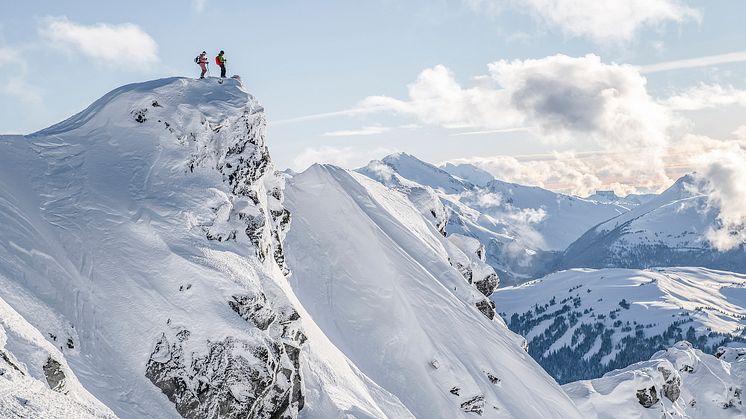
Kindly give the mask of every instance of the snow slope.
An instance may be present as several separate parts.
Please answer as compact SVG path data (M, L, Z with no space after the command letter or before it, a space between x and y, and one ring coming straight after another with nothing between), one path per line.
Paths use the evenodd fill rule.
M746 418L746 407L743 393L746 388L746 347L721 347L715 356L706 354L694 348L684 340L667 349L656 353L650 359L607 373L601 378L567 384L563 387L578 405L588 419L619 418L684 418L699 419L722 418Z
M512 330L525 336L529 343L529 353L561 383L600 376L607 371L647 359L656 351L668 348L676 342L685 339L706 352L713 353L719 345L735 340L743 341L746 336L746 276L703 268L660 268L651 270L607 269L580 269L558 272L520 286L497 289L492 299Z
M712 247L706 237L707 230L716 223L718 209L708 205L706 197L696 192L699 180L690 174L681 178L667 190L654 198L617 217L595 226L568 247L561 259L560 266L564 268L579 267L609 267L646 268L656 266L700 266L746 273L746 259L743 246L727 252L720 252Z
M399 153L387 157L380 161L373 161L357 171L383 184L406 193L412 202L445 233L455 233L476 238L485 246L487 262L496 269L505 283L513 283L543 275L554 267L556 255L593 226L627 211L626 207L614 202L599 202L556 193L536 187L529 187L485 178L485 173L467 165L445 167L463 177L455 176L446 171L404 153Z
M4 301L0 298L0 417L6 418L21 417L69 418L101 418L105 419L116 418L112 412L83 388L65 360L63 354L42 335L39 331L27 322Z
M286 190L286 204L293 215L293 225L285 241L289 265L293 272L290 281L296 296L323 333L363 374L397 399L413 417L424 418L488 417L563 418L580 417L576 409L557 385L521 348L522 339L510 332L499 318L489 319L489 313L476 307L485 298L450 261L457 249L467 253L480 247L467 240L452 242L445 238L405 196L359 174L331 166L314 165L306 171L289 179ZM309 411L315 411L315 406L309 401Z

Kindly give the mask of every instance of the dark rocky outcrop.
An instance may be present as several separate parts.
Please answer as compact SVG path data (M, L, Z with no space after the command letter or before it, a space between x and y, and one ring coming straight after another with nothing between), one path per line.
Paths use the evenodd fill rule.
M66 377L62 368L61 364L57 361L50 357L49 357L46 362L43 366L43 370L48 384L51 389L58 392L64 392L66 380Z
M636 395L639 402L644 408L649 408L656 404L659 400L656 388L655 386L650 386L652 387L648 388L637 390Z
M477 395L472 397L461 403L460 407L464 412L471 413L475 413L480 415L484 412L485 400L484 395Z
M658 370L662 375L665 381L662 387L662 391L664 396L672 402L675 402L679 397L681 393L681 379L678 374L663 367L658 367Z
M162 334L147 364L146 375L175 405L178 412L185 418L295 418L304 405L301 383L299 359L300 351L299 346L305 338L302 334L294 334L298 340L286 339L274 340L267 336L254 340L230 337L217 341L208 341L204 353L186 353L184 348L191 334L183 328L172 336Z

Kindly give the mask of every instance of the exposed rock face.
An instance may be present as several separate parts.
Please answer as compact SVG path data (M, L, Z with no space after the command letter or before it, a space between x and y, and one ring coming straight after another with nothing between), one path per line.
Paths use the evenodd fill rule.
M250 103L242 115L236 120L227 120L215 126L205 121L205 132L201 135L207 135L209 141L223 146L201 148L192 156L190 165L191 171L204 164L212 165L223 175L223 180L230 188L231 192L226 203L216 210L216 217L228 224L237 219L244 225L244 232L254 245L257 257L263 261L269 256L273 257L285 274L289 273L285 261L282 246L282 241L290 223L291 217L289 211L282 206L282 179L274 173L268 149L265 144L266 128L266 118L262 108L256 103ZM208 238L215 237L220 241L234 239L237 233L234 227L226 232L211 228L207 231ZM200 138L200 135L192 135L188 138Z
M184 348L191 334L183 328L170 337L164 333L159 340L147 365L146 376L167 395L176 406L177 411L186 418L295 418L304 403L299 372L299 346L305 338L299 332L294 340L285 335L279 342L266 338L256 342L229 337L222 341L209 342L204 353L185 353Z
M50 357L49 357L43 367L43 369L45 376L50 388L55 391L64 392L66 377L62 368L61 364L57 361Z
M679 376L675 371L671 371L666 368L662 366L658 367L658 371L662 374L665 381L662 387L663 394L666 398L672 402L675 402L679 397L681 393L681 380Z
M464 276L465 280L474 286L484 297L489 297L494 291L499 283L499 279L493 268L486 264L485 259L485 247L476 239L458 234L452 234L447 236L447 240L450 263ZM484 315L490 319L495 318L495 305L487 299L476 302L476 306Z
M299 362L301 348L306 339L300 328L299 315L276 289L268 292L259 281L256 289L248 288L246 294L234 295L226 303L236 314L245 320L248 333L199 342L187 326L175 326L170 322L153 349L146 368L146 375L175 405L178 412L187 418L295 418L305 403ZM191 174L199 170L215 170L221 174L228 191L216 191L217 196L212 204L215 219L203 225L206 239L220 242L248 240L253 253L245 256L257 259L269 269L288 274L282 243L291 219L289 211L283 207L282 178L274 172L265 142L266 119L262 108L252 98L240 116L227 118L219 123L202 122L202 130L182 135L183 143L196 146L187 166ZM179 127L166 121L167 126L177 132Z
M487 318L492 319L495 317L494 303L486 299L476 302L476 306L482 314L484 314Z
M471 413L475 413L480 415L484 412L484 408L485 404L484 396L480 395L476 395L468 399L461 404L461 408L464 412Z
M656 404L659 400L655 386L651 386L650 388L641 389L636 391L636 396L640 404L646 408L649 408Z

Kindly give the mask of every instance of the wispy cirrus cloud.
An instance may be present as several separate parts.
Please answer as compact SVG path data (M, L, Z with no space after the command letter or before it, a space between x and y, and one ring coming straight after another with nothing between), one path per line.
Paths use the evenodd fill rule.
M361 136L367 136L381 134L390 131L391 129L390 127L380 126L369 126L358 129L352 130L342 130L326 132L321 135L327 137L338 137Z
M64 49L72 49L100 62L115 65L119 68L134 70L141 69L158 61L158 46L154 39L137 25L130 23L117 24L99 23L91 25L80 24L70 21L66 16L43 18L38 29L41 36L53 46Z
M701 20L701 12L679 0L636 0L614 1L578 0L464 0L468 5L477 10L490 13L500 13L509 8L515 11L527 13L533 16L536 21L550 28L557 28L568 36L588 38L597 43L619 43L632 41L642 29L648 27L658 27L668 22L681 23Z
M746 62L746 51L738 51L736 52L691 58L657 63L640 67L641 73L653 73L667 71L706 67L731 63Z

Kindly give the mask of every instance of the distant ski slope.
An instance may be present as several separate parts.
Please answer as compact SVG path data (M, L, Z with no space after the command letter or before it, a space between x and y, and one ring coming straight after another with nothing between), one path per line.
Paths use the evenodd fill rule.
M658 268L651 270L607 269L595 270L590 269L562 271L517 287L500 289L491 297L512 330L525 336L529 343L529 351L553 376L563 383L579 379L597 377L610 370L648 359L655 351L667 348L680 340L689 340L697 347L711 353L725 342L744 339L746 324L746 276L701 268Z

